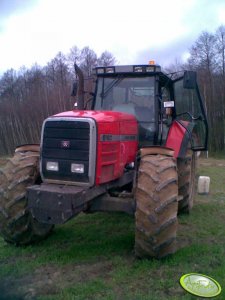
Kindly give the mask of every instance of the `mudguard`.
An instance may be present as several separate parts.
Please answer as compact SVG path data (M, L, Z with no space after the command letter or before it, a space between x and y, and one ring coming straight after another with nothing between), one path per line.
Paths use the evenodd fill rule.
M172 148L174 151L174 157L179 158L184 158L189 145L191 144L191 134L193 130L194 126L194 124L190 122L184 121L179 121L175 120L172 124L169 130L167 138L166 145L164 145L168 148Z
M26 151L40 152L40 145L38 144L24 144L26 145L21 145L16 147L15 152L15 153L20 152L28 152Z

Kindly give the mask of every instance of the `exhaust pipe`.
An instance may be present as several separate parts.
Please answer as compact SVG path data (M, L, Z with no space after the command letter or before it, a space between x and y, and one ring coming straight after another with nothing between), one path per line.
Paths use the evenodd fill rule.
M77 98L77 109L80 110L84 110L84 76L82 71L75 62L74 65L75 71L78 77L78 88L76 92Z

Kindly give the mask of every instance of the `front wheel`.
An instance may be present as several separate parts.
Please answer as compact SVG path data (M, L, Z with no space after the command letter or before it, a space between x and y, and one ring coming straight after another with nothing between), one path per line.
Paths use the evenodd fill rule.
M136 196L136 211L135 216L136 220L135 241L135 253L137 257L146 257L162 258L176 251L176 234L177 230L178 190L177 177L176 162L173 157L162 155L146 155L141 158L140 165L138 172L137 184L135 196Z
M26 245L44 238L51 232L53 226L48 224L43 224L34 219L27 208L27 202L26 192L28 187L36 183L39 177L39 151L25 151L23 152L16 152L13 158L9 159L4 169L0 170L0 233L7 242L19 245Z

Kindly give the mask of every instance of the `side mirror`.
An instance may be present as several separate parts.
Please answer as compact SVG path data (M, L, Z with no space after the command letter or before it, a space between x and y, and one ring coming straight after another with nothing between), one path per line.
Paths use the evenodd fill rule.
M77 82L74 82L72 87L71 96L76 96L78 87Z
M195 89L195 88L197 84L197 73L193 71L186 71L184 72L183 83L183 88L190 89Z

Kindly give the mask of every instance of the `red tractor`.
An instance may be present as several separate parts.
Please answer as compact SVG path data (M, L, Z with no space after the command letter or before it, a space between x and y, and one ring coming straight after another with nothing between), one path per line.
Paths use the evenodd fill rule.
M189 212L192 207L195 188L195 151L207 150L208 126L203 104L199 93L195 72L185 71L182 77L174 80L162 72L159 65L149 65L140 65L96 67L94 73L96 83L90 110L85 110L84 99L84 82L81 70L76 66L79 77L76 110L64 112L47 118L44 122L41 135L41 145L27 145L18 147L13 158L9 160L0 174L0 232L6 241L18 245L30 244L47 236L55 224L62 224L81 212L86 213L100 211L120 211L135 215L135 252L137 257L151 257L160 258L176 251L177 216L179 211Z

